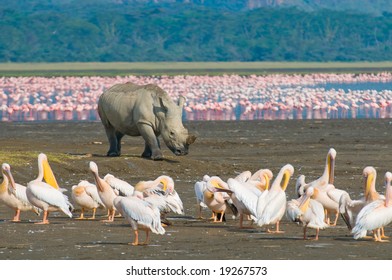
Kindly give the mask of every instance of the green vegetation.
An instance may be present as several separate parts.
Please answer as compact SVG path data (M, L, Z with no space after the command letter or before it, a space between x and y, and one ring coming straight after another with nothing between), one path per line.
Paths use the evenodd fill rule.
M30 151L29 152L25 151L16 151L14 150L10 151L4 150L0 150L0 157L3 163L7 163L13 166L24 166L29 163L33 162L36 163L38 156L40 152ZM50 158L50 162L53 162L67 165L69 161L78 158L75 156L66 154L58 153L49 153L51 152L45 154Z
M177 3L162 5L141 5L131 1L118 5L105 1L8 1L0 6L0 62L113 62L180 61L184 62L213 61L217 62L238 61L244 62L255 61L296 61L315 62L392 61L392 14L385 12L379 16L349 12L325 10L308 12L292 8L281 9L264 8L241 11L216 9L205 6Z
M140 63L133 63L0 63L0 76L89 76L96 75L100 76L131 75L211 75L234 74L246 75L253 74L290 73L301 73L328 72L341 73L345 72L356 73L372 73L386 71L392 71L392 62L338 62L322 63L310 62L306 63L302 62L238 62L171 62Z

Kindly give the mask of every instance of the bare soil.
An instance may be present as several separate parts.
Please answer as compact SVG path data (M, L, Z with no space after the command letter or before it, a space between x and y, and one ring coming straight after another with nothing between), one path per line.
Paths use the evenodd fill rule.
M110 173L133 184L141 180L151 180L162 174L171 175L175 181L175 187L184 203L185 216L169 215L173 225L166 227L166 235L153 235L149 246L132 246L128 244L132 239L130 227L121 216L112 223L101 222L106 211L100 210L96 220L73 220L60 213L50 213L50 225L35 225L42 218L28 212L21 213L22 222L16 223L10 222L14 212L0 204L0 259L76 260L91 259L177 259L181 260L212 259L324 260L345 259L391 259L391 243L377 243L370 240L354 240L340 217L337 226L328 228L321 232L319 241L302 240L303 228L283 218L281 227L285 232L281 234L269 234L266 227L249 229L238 229L238 220L234 220L228 215L226 222L219 224L197 219L194 185L204 174L217 175L226 180L245 170L255 171L261 168L270 168L275 175L284 164L291 163L296 170L287 190L287 199L294 198L295 179L303 173L309 182L322 174L328 149L333 146L337 152L335 179L335 186L348 191L356 199L363 190L362 169L370 164L378 170L377 189L384 193L383 178L386 171L392 171L392 119L376 120L247 121L239 122L189 122L185 124L191 132L196 132L198 137L187 156L176 157L163 145L164 161L154 161L140 158L144 145L142 138L124 137L122 156L115 158L105 157L108 145L102 125L98 123L0 123L0 150L2 154L27 155L25 162L12 165L12 171L16 182L25 185L37 176L37 157L40 152L64 157L63 161L49 161L60 185L70 191L72 186L85 178L93 183L93 178L88 169L89 160L98 163L101 176ZM385 232L391 236L392 229L389 225ZM204 217L210 217L210 211L203 211ZM310 238L315 231L309 230ZM76 209L74 217L79 215ZM141 233L142 241L145 233Z

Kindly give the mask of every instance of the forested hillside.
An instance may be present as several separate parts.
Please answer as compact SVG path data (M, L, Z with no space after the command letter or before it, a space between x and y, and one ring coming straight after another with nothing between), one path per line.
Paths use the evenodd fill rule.
M198 4L169 1L159 4L148 1L74 1L70 0L58 1L7 1L0 6L0 62L122 61L323 61L379 61L392 60L392 14L385 12L380 15L375 15L324 9L311 11L291 7L287 8L267 7L251 9L222 9Z

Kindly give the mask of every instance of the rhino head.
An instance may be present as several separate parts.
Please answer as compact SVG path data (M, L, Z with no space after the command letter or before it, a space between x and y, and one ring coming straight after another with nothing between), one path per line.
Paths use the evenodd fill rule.
M196 140L196 136L189 134L188 130L183 126L182 119L183 106L185 102L185 97L181 96L179 98L178 104L168 104L164 99L160 99L161 108L163 108L164 116L161 120L160 125L160 133L165 143L170 150L177 156L182 155L188 154L189 146L191 144Z

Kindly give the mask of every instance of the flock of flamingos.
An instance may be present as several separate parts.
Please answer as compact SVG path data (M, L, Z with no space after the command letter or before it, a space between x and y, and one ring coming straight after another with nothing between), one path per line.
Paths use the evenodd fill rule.
M183 115L186 120L210 120L301 119L364 118L392 118L392 90L387 88L380 90L357 90L327 89L323 86L328 83L342 84L365 83L392 83L392 73L386 73L372 74L352 74L260 75L241 76L237 75L209 76L136 76L114 77L0 77L0 121L92 121L100 119L96 110L98 98L104 90L117 83L132 82L139 84L153 83L163 88L175 101L179 95L185 96L187 100Z
M335 225L340 215L355 239L364 238L372 231L374 241L385 242L384 226L392 222L392 172L385 172L385 195L379 194L375 188L376 170L370 165L363 170L365 184L362 197L353 201L347 191L334 187L334 171L336 152L332 147L327 153L324 171L319 178L306 184L304 175L299 176L296 181L296 197L288 201L285 192L294 171L292 164L285 164L275 177L269 169L261 169L253 174L249 171L245 171L238 175L225 181L219 177L206 175L194 185L195 193L200 210L200 219L203 207L211 211L213 223L223 222L225 215L234 215L239 221L239 227L244 228L244 221L258 227L274 225L276 230L267 232L280 233L279 224L284 215L291 221L303 226L303 238L307 239L307 228L317 229L314 240L318 240L320 230ZM89 165L94 183L83 180L77 185L73 186L71 191L72 203L66 194L66 190L59 187L46 155L42 153L38 156L38 177L24 186L16 183L12 175L10 164L2 163L3 181L0 185L0 202L15 210L14 222L20 221L20 211L32 211L43 216L41 224L49 224L49 212L60 211L72 219L74 207L81 208L81 213L77 219L85 219L85 211L92 211L90 218L95 219L96 208L105 208L108 212L107 219L103 222L113 222L117 211L130 224L134 234L132 245L148 244L151 232L158 234L165 234L163 224L169 222L165 217L169 213L184 214L184 208L180 196L175 189L175 182L170 176L164 175L150 181L142 181L133 186L125 181L110 174L101 177L96 163L90 160ZM143 243L139 243L139 230L145 231L147 237Z

